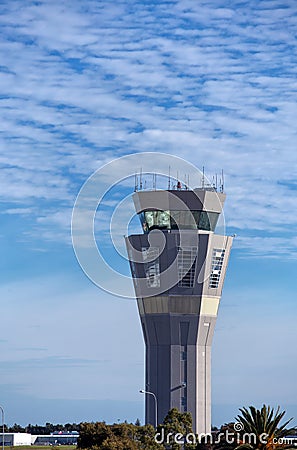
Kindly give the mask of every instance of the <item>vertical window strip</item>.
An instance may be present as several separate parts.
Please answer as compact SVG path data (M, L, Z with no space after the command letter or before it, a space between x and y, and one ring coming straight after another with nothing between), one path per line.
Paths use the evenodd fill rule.
M218 288L220 280L221 272L223 264L225 253L225 249L220 249L214 248L213 251L212 255L211 268L211 272L209 280L209 288Z
M159 252L159 248L155 247L151 247L147 248L142 248L142 256L143 256L145 276L146 276L147 287L151 288L155 288L160 287L160 275Z
M196 260L197 251L197 247L186 247L184 248L179 248L178 253L177 261L178 267L178 280L179 278L178 287L194 287L195 272Z

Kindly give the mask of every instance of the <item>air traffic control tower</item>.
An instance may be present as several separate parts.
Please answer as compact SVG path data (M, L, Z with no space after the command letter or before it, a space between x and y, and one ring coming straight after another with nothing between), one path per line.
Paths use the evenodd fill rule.
M126 242L146 347L145 390L155 395L147 394L145 403L146 423L161 423L171 408L176 407L182 412L189 411L193 418L193 430L197 433L206 433L211 431L211 347L220 299L233 237L214 233L225 199L222 187L218 193L216 187L210 186L190 190L178 183L167 190L135 191L133 195L134 204L142 225L143 234L126 236Z

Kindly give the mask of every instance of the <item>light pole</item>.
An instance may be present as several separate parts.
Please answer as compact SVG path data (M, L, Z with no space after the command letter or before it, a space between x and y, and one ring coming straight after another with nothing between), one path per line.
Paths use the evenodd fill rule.
M0 408L2 415L2 450L4 450L4 410L2 406L0 406Z
M152 395L154 397L155 405L155 428L157 428L157 399L156 395L152 392L144 390L140 390L139 392L145 394Z

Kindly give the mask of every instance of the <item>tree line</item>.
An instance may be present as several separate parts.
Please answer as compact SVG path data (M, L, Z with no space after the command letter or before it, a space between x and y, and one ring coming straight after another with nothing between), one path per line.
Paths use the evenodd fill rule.
M44 435L50 434L54 432L58 432L62 431L64 433L68 433L72 431L76 431L79 432L80 428L80 424L75 423L57 424L47 423L44 425L35 425L29 424L24 427L20 425L15 423L14 425L10 426L5 425L4 428L5 432L14 433L20 432L25 433Z
M285 413L279 408L275 409L264 405L260 410L253 407L240 409L240 414L235 418L236 422L225 424L219 428L213 428L212 433L201 439L194 434L192 428L192 418L189 412L182 413L175 408L169 411L163 422L156 429L151 425L141 425L138 419L134 424L125 422L109 425L104 422L90 422L59 424L47 423L43 426L30 424L25 427L15 424L11 427L5 427L5 432L25 432L33 434L50 434L56 432L68 433L72 431L79 432L77 449L82 450L194 450L266 450L297 449L293 442L287 442L284 438L290 436L297 436L297 428L287 428L292 419L282 423ZM245 435L250 435L255 438L250 441L246 442ZM237 438L230 441L232 436ZM178 441L175 440L178 435Z
M78 450L185 450L267 450L296 449L293 440L286 440L289 435L296 435L296 428L287 428L292 418L281 425L285 412L264 405L260 410L253 407L240 409L240 414L235 418L236 422L223 425L220 429L213 429L211 433L201 438L193 433L192 426L192 418L190 413L181 413L175 408L169 411L163 422L155 430L152 425L138 426L129 423L109 425L103 422L89 423L82 423L80 429L80 435L78 439Z

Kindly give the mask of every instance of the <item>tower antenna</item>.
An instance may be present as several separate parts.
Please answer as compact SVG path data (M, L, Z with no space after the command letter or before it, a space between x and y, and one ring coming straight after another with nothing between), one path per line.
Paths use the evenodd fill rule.
M170 190L171 184L171 177L170 176L171 168L169 164L169 169L168 184L168 190Z
M135 184L134 191L135 193L138 189L137 172L136 171L135 176Z
M205 169L203 165L202 180L202 187L204 190L205 184Z
M156 190L156 175L157 174L153 173L153 190Z
M142 190L142 168L141 166L140 173L140 190Z

